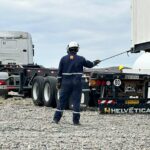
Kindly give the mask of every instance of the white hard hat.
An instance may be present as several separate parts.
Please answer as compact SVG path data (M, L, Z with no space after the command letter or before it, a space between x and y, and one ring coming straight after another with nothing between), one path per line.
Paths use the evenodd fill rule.
M77 42L73 41L71 41L67 46L67 53L72 52L70 51L77 53L79 49L79 44Z
M68 45L68 48L76 47L79 48L79 44L76 42L75 41L71 41Z

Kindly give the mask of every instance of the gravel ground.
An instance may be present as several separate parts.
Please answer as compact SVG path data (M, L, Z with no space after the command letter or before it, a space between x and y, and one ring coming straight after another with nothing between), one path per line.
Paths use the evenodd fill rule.
M12 98L7 100L0 99L0 149L9 150L150 150L150 115L140 115L136 114L128 115L120 114L122 115L101 115L96 111L90 111L88 110L81 113L81 126L74 126L72 123L72 111L65 111L63 117L61 121L58 125L51 123L55 109L43 107L35 107L32 103L31 99Z

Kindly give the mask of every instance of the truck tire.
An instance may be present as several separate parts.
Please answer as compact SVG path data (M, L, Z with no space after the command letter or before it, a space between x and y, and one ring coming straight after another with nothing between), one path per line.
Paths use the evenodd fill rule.
M38 76L34 78L32 86L32 97L33 103L37 106L43 106L44 105L43 98L43 92L44 78L42 76Z
M80 110L86 110L88 106L89 102L89 97L90 99L89 95L89 91L83 91L81 97L80 106ZM73 109L73 105L71 97L69 100L69 109L73 110L71 109Z
M57 79L54 77L49 76L45 78L44 86L43 91L43 101L45 106L50 107L56 107L56 103L57 95L56 83Z

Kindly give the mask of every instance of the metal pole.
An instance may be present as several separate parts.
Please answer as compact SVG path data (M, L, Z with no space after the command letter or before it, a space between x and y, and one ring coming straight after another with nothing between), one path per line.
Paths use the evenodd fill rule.
M122 52L118 54L114 55L110 57L108 57L104 59L101 60L101 62L105 61L112 58L116 57L125 53L131 52L131 50L127 50L127 51Z

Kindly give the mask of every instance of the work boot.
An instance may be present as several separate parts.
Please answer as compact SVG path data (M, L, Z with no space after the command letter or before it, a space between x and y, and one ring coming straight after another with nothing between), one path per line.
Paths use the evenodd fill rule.
M79 122L76 122L72 123L76 126L78 126L82 124Z
M59 123L59 121L55 119L51 122L57 124Z
M80 113L73 113L73 124L76 125L80 125Z

